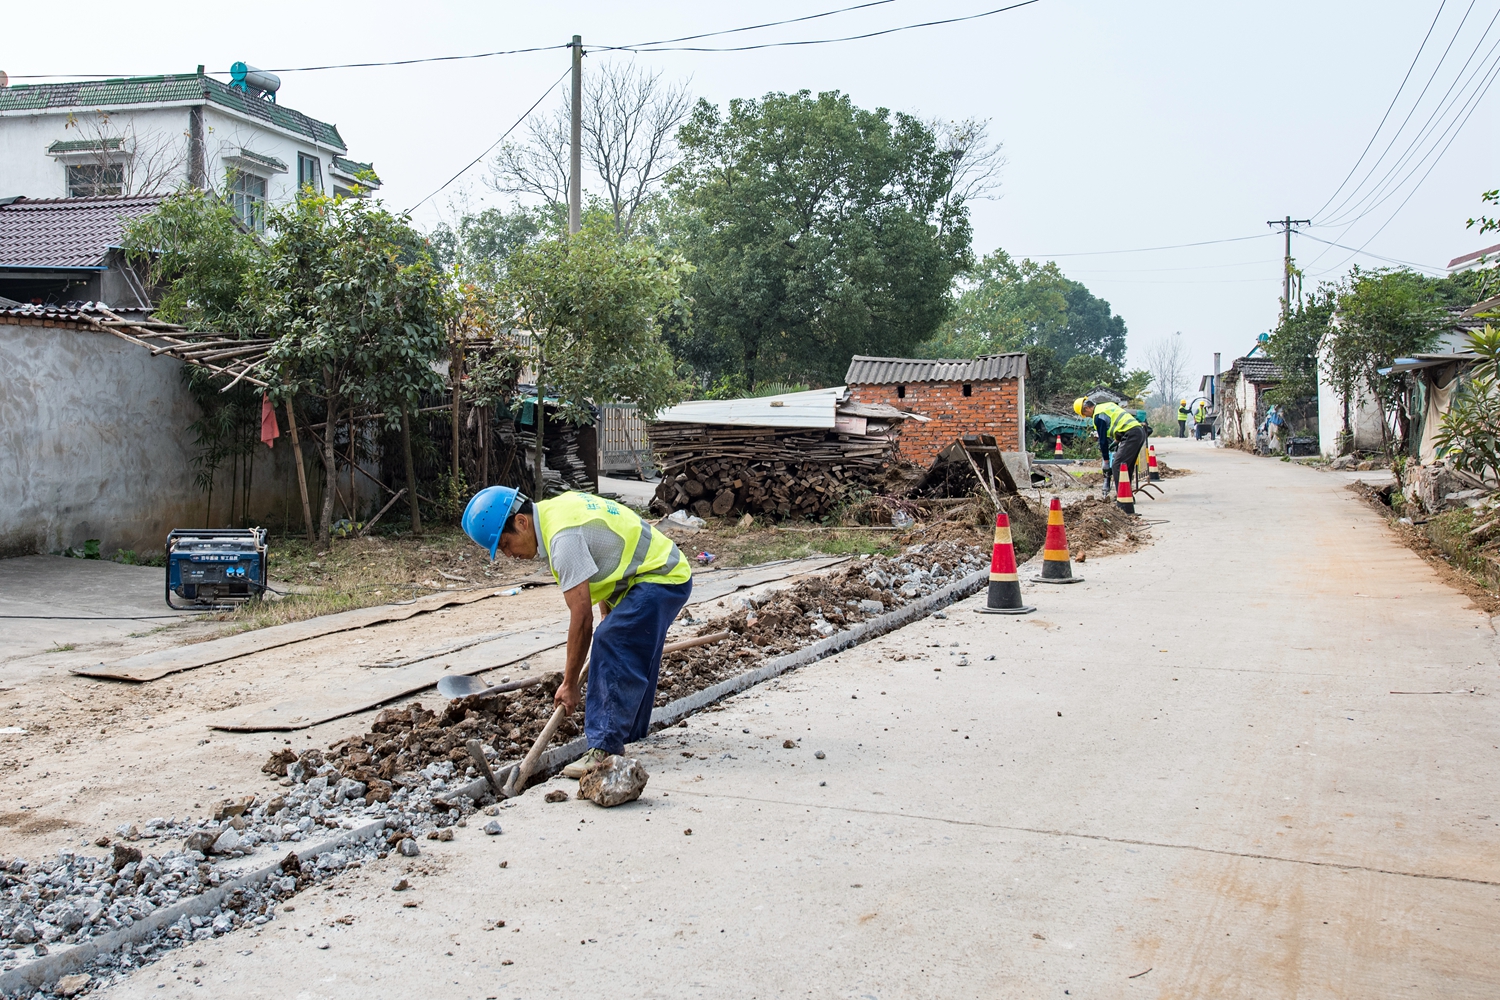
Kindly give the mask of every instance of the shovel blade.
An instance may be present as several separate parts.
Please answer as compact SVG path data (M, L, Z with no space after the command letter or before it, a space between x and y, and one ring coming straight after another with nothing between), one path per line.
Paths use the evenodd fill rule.
M475 677L460 675L446 675L437 682L437 691L443 697L451 699L464 698L488 689L485 684Z

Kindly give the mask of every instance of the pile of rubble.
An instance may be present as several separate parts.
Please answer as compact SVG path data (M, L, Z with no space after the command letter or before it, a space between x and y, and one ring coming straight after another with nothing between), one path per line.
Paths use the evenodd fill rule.
M662 663L657 702L661 705L758 666L764 659L794 650L931 593L988 564L989 552L960 541L910 545L898 555L869 557L833 574L809 578L761 597L734 596L721 602L730 608L723 614L688 620L700 636L728 630L729 639L668 654ZM465 744L478 739L492 766L518 757L535 739L550 716L561 675L553 672L533 687L505 693L452 700L438 712L417 704L381 711L367 733L335 742L327 751L309 750L299 756L287 748L272 754L262 770L297 780L310 770L328 774L339 788L358 789L373 800L388 796L393 803L433 766L462 771L469 779L475 776ZM582 711L561 722L553 742L565 743L582 731Z
M383 791L342 775L315 749L294 757L279 793L224 801L211 819L151 819L141 828L128 824L117 829L118 839L99 838L112 849L101 857L61 851L55 860L0 859L0 970L9 971L54 952L131 925L162 908L188 900L282 857L280 874L256 886L238 888L207 913L182 916L142 942L96 958L91 965L92 984L156 960L162 951L275 919L278 904L312 884L393 850L410 857L420 854L417 838L452 839L451 827L465 824L479 806L461 795L452 803L440 797L464 776L450 761L431 763ZM296 855L297 844L323 844L344 832L383 820L377 836L323 852L303 865ZM151 846L181 837L181 846L150 854ZM238 860L259 855L266 859L260 866Z

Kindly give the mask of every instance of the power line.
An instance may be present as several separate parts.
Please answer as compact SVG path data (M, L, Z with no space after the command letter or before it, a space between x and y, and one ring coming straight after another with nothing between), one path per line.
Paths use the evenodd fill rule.
M642 52L740 52L785 47L799 47L862 40L922 28L972 21L1037 3L1041 0L1022 0L1011 5L971 15L904 25L881 30L858 34L828 38L764 43L744 46L712 47L677 46L649 43L633 46L598 46L595 50L604 50Z
M608 47L617 50L629 50L646 46L664 45L697 40L705 38L757 30L818 19L846 12L884 5L896 0L871 0L871 1L820 13L765 23L692 35L641 43L630 46Z
M1340 249L1350 250L1385 262L1422 270L1441 272L1446 270L1445 268L1417 263L1375 254L1331 241L1325 240L1306 232L1299 232L1299 236Z
M1454 79L1427 119L1403 152L1369 192L1354 202L1349 211L1359 211L1361 205L1381 192L1392 176L1398 173L1438 120L1446 114L1454 88L1460 81L1493 27L1496 18L1500 18L1500 10L1495 15L1482 33L1469 57L1455 75ZM1386 148L1373 164L1363 180L1351 191L1334 211L1334 217L1322 220L1321 224L1330 226L1342 224L1346 216L1337 215L1358 194L1393 147L1425 96L1458 36L1456 31L1454 36L1401 125L1392 136ZM1367 209L1356 217L1354 221L1368 213ZM1464 22L1460 22L1460 31Z
M1248 236L1203 241L1181 244L1128 249L1100 251L1042 254L1013 254L1012 256L1024 257L1034 259L1046 259L1066 257L1109 255L1161 251L1260 239L1276 234L1270 233L1261 233Z
M1476 95L1462 121L1458 122L1456 130L1450 124L1450 129L1453 133L1416 185L1411 188L1406 197L1386 221L1349 257L1328 271L1341 269L1355 255L1365 252L1365 248L1397 217L1441 160L1461 132L1463 128L1493 84L1497 72L1500 72L1500 63L1497 63L1496 68L1492 71L1482 90Z
M569 42L560 44L476 53L390 60L288 67L271 67L264 71L278 73L309 72L344 69L389 67L455 61L463 61L558 50L569 48ZM848 12L886 5L898 0L868 0L861 3L809 15L685 36L621 46L597 46L596 50L630 51L643 50L662 51L650 47L765 29L824 18ZM66 76L81 78L110 78L131 76L125 73L105 74L94 73L55 74L13 74L10 79L53 79ZM702 49L698 51L737 51L733 49ZM817 41L778 44L822 44ZM229 71L214 71L215 75L227 75ZM988 16L992 11L972 17ZM907 30L899 27L890 31Z
M550 94L572 71L571 64L512 125L493 143L440 186L408 209L407 213L412 212L439 193L479 162L510 135Z
M1373 145L1406 85L1445 6L1446 0L1442 0L1432 22L1397 91L1371 138L1346 177L1325 202L1312 216L1317 219L1339 193L1352 177Z

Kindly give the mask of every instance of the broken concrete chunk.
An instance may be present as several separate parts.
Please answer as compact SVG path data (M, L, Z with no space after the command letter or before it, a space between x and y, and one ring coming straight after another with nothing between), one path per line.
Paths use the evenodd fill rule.
M335 801L342 801L364 797L367 787L364 783L348 778L339 780L335 790Z
M212 843L212 852L218 854L226 854L234 850L239 846L240 838L239 834L232 828L225 828Z
M870 599L864 599L859 601L858 606L861 611L871 614L881 614L884 610L884 605L881 601Z
M227 820L241 816L254 803L254 796L246 796L234 799L225 799L217 806L214 817L215 821L221 823Z
M54 992L61 997L72 997L86 989L91 981L91 976L86 973L78 973L60 977L54 987Z
M408 837L400 842L398 849L399 853L405 857L416 857L420 855L420 849L417 843L414 839Z
M221 830L216 827L194 830L184 841L184 851L196 851L205 855L211 852L215 843L221 835ZM133 860L140 860L139 851ZM115 849L118 857L119 848L118 844Z
M501 824L496 820L491 820L482 827L484 833L492 836L502 834L502 829Z
M579 796L590 800L603 807L611 807L637 799L645 787L649 776L638 760L620 755L612 755L597 764L579 780Z

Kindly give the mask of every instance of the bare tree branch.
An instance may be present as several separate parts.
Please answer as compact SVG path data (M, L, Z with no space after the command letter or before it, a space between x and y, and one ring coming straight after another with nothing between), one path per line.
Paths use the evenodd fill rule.
M1153 389L1160 394L1165 405L1171 405L1173 400L1182 398L1180 394L1186 389L1188 382L1188 353L1180 332L1171 336L1160 338L1149 347L1146 354L1147 370L1151 373Z
M673 134L691 109L691 97L685 85L664 83L660 72L650 73L628 63L601 63L586 72L582 120L583 155L602 187L602 193L614 216L616 231L631 232L636 213L678 157ZM527 139L520 143L506 143L492 161L486 185L497 192L537 198L550 207L566 205L568 193L569 94L564 96L561 106L529 123Z
M1006 163L1001 142L989 140L989 119L966 119L959 121L935 120L929 123L937 139L938 147L955 161L948 199L969 202L977 200L994 200L1000 197L997 193L1001 186L1000 173Z
M123 125L117 125L110 113L99 111L89 118L68 117L65 129L76 130L89 147L83 162L72 165L93 167L96 187L106 189L94 192L139 196L156 194L181 182L181 169L187 158L187 138L154 131L143 135L138 133L133 116L125 118Z

